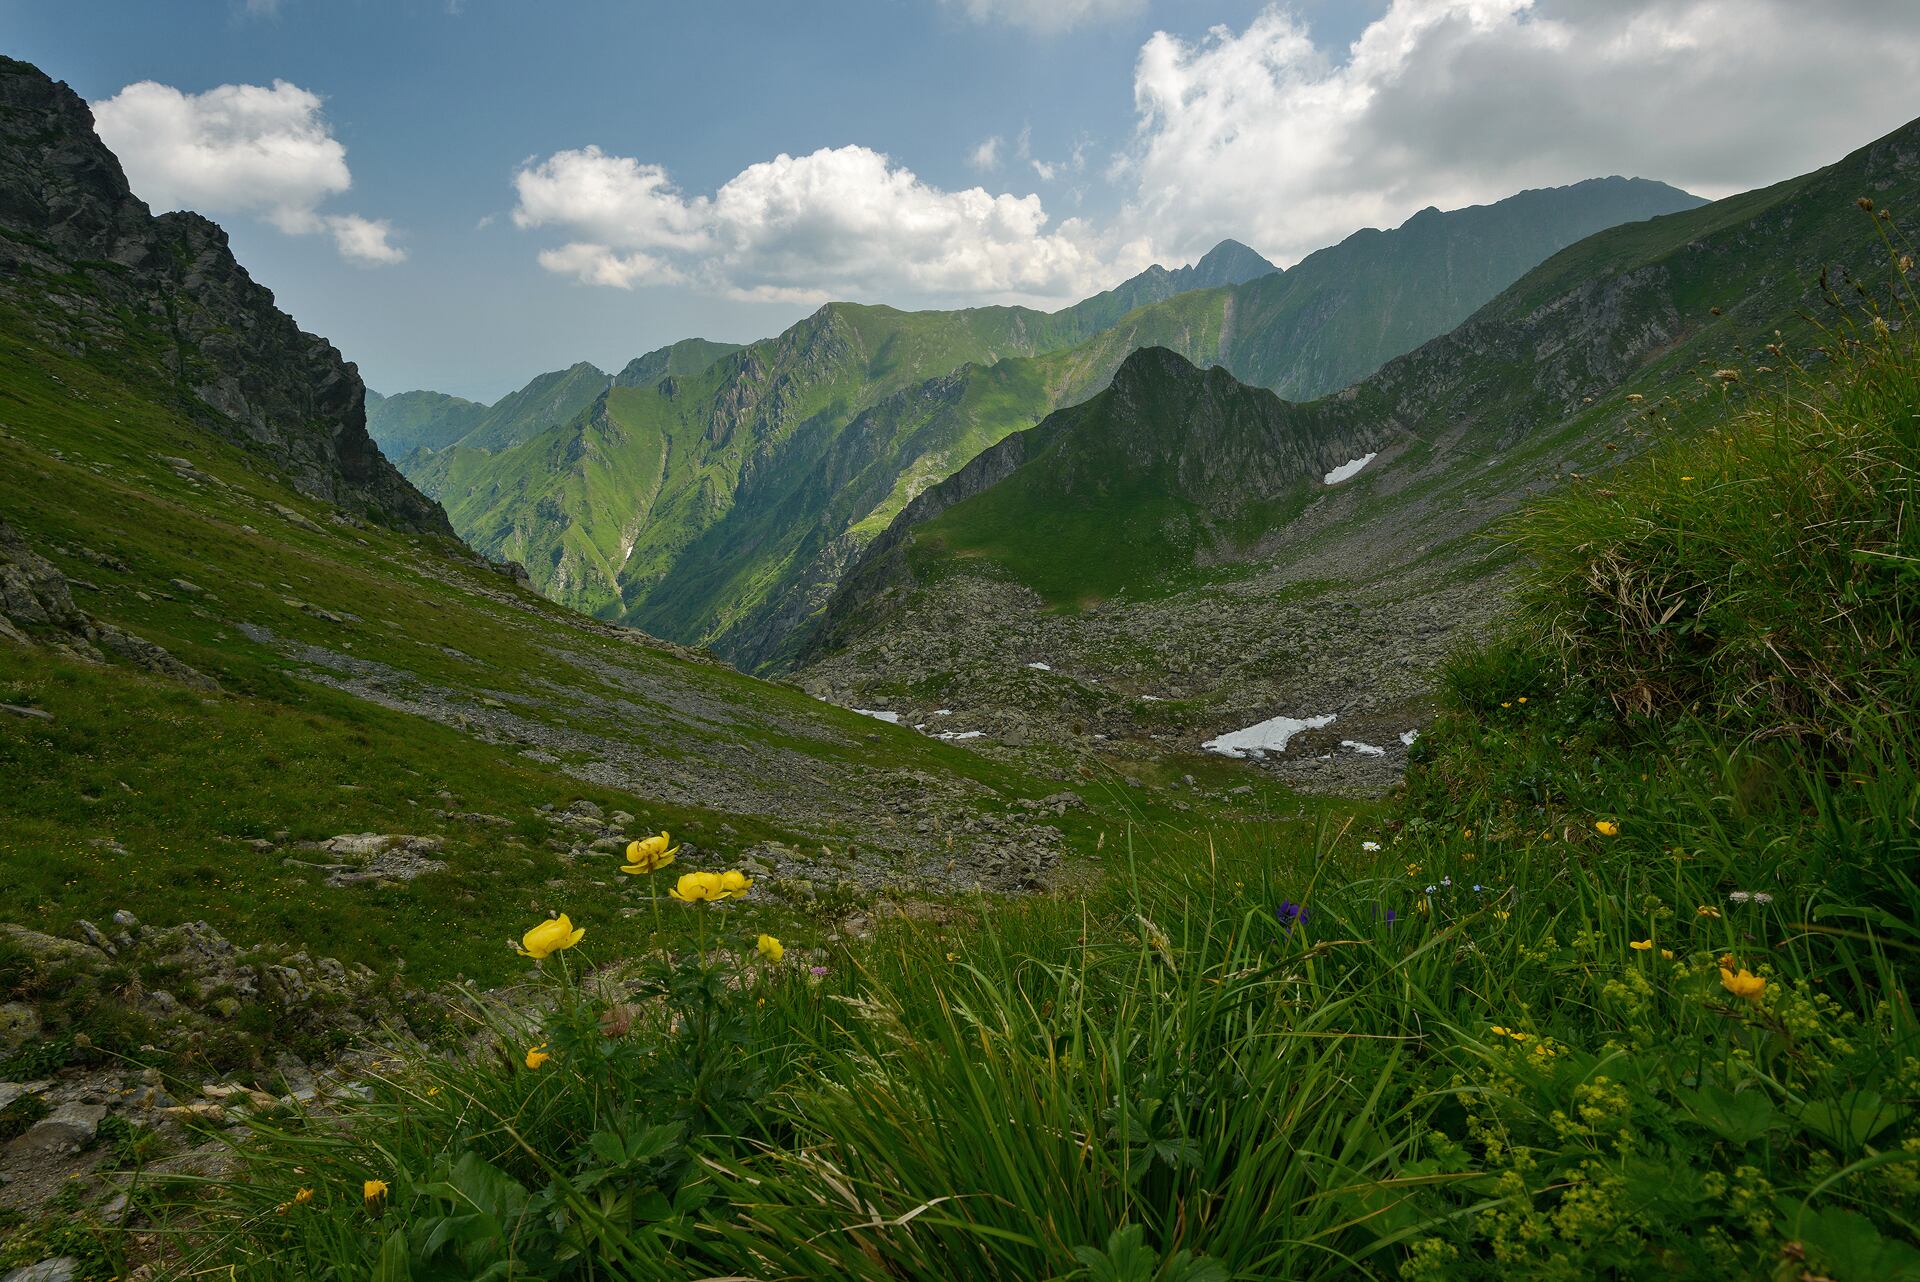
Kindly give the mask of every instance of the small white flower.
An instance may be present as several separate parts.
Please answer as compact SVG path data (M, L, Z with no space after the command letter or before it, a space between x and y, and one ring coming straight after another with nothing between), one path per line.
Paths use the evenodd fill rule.
M1429 885L1425 887L1425 893L1428 895L1432 895L1436 892L1437 887L1433 885Z
M1441 884L1444 887L1449 887L1452 885L1450 876L1443 877Z
M1370 852L1380 851L1381 845L1376 841L1368 840L1362 842L1362 850Z
M1773 900L1773 896L1764 892L1755 892L1752 897L1754 903L1762 905L1770 904Z
M1728 898L1731 903L1740 904L1744 904L1749 902L1754 898L1750 892L1742 891L1729 892Z

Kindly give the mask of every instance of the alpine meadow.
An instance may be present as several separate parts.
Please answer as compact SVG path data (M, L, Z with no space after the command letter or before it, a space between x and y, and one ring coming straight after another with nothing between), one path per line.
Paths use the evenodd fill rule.
M1920 11L1878 0L1274 0L860 0L824 8L262 0L190 6L0 2L0 1282L1511 1282L1920 1282L1920 33Z

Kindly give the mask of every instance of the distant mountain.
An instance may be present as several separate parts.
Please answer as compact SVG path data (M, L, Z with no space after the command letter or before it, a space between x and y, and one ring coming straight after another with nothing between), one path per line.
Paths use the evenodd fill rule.
M367 433L363 385L354 366L324 339L302 331L232 257L224 230L196 213L154 215L131 192L118 161L93 132L91 112L77 95L28 64L0 56L0 299L11 305L36 340L92 354L133 378L168 388L174 407L227 440L244 446L263 468L282 474L297 490L402 529L451 534L444 514L389 465Z
M1547 254L1597 227L1698 204L1694 197L1657 183L1608 178L1454 213L1422 215L1400 231L1361 233L1283 273L1242 244L1226 241L1189 268L1152 268L1113 290L1052 314L1017 307L917 313L833 303L791 330L685 374L663 377L653 398L622 395L597 370L573 383L572 417L513 411L519 429L498 434L479 427L451 448L405 460L409 476L446 504L458 530L478 549L523 561L542 588L568 603L686 643L705 644L750 668L776 663L831 593L842 571L912 498L1000 440L1100 391L1133 350L1162 345L1199 363L1257 367L1292 385L1316 385L1365 371L1453 325Z
M408 391L389 397L369 389L365 396L369 433L389 459L399 459L416 449L438 449L450 445L473 430L489 407L466 399L432 391Z
M1548 258L1455 328L1335 395L1295 405L1159 349L1130 355L1106 391L998 444L914 500L841 579L803 656L802 683L824 696L913 713L909 690L979 712L989 730L1062 737L1074 723L1111 736L1226 729L1261 708L1386 718L1428 683L1452 636L1491 619L1502 552L1478 533L1529 495L1609 466L1714 410L1783 357L1816 362L1825 336L1802 320L1836 297L1883 288L1895 268L1856 196L1908 210L1920 205L1920 121L1822 170L1761 191L1597 233ZM1028 658L1073 678L1020 675ZM1355 739L1399 729L1364 722ZM1275 289L1286 276L1241 288Z

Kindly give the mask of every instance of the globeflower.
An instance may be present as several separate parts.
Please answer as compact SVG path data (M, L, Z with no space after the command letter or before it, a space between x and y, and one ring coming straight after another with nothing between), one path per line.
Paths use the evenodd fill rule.
M1636 951L1650 951L1654 946L1653 940L1650 938L1645 940L1630 941L1629 947Z
M668 833L663 829L658 835L630 842L626 850L627 864L622 866L620 872L632 875L641 875L657 871L673 863L679 850L679 846L671 846Z
M1735 996L1753 1002L1758 1002L1766 987L1767 981L1742 967L1736 971L1723 964L1720 969L1722 987Z
M1699 905L1696 910L1696 916L1700 918L1717 919L1723 916L1717 907L1710 905Z
M523 935L519 951L521 955L541 960L553 953L573 948L584 935L584 928L575 928L566 914L561 914L532 928Z
M527 1069L537 1070L553 1057L545 1049L548 1043L543 1042L531 1048L525 1053L524 1062Z
M709 872L690 872L681 875L670 892L671 897L684 902L694 902L724 898L720 874Z
M1617 836L1621 829L1617 822L1605 819L1596 821L1595 828L1600 835L1611 838Z
M769 934L762 933L758 936L756 947L757 951L770 962L777 964L782 961L784 954L784 947L779 939Z
M753 882L738 870L729 870L720 875L720 883L721 893L715 898L740 898L745 896Z

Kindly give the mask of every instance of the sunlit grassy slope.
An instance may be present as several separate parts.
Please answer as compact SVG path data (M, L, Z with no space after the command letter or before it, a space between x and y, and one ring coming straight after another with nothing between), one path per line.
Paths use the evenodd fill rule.
M1509 532L1531 558L1525 602L1504 640L1458 657L1404 795L1382 813L1301 830L1137 831L1115 876L1081 898L962 906L855 947L766 958L745 950L654 959L611 993L562 978L578 960L619 960L618 947L592 947L545 964L546 1003L500 1014L482 1051L404 1059L338 1127L263 1126L248 1171L199 1230L195 1268L234 1267L239 1276L821 1277L1181 1279L1831 1278L1847 1282L1920 1277L1920 1034L1912 1004L1920 911L1914 583L1920 372L1911 305L1831 334L1820 363L1647 458L1532 509ZM611 1039L598 1021L627 992L635 1022ZM391 1186L369 1207L363 1179ZM673 906L699 927L711 909Z

